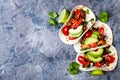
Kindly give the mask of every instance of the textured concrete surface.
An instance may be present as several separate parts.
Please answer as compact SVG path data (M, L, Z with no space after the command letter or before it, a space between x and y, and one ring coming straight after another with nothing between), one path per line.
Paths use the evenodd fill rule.
M89 72L82 72L77 75L73 76L68 74L66 70L70 62L75 61L75 57L77 53L74 51L73 47L65 44L61 42L59 38L58 33L60 26L56 27L49 26L47 23L47 13L50 11L54 11L59 12L64 8L70 10L75 6L79 4L82 4L87 6L91 8L95 14L96 16L101 10L105 10L109 12L110 17L108 23L112 29L114 37L114 41L113 45L117 48L119 55L120 49L120 0L0 0L0 80L120 80L120 62L118 62L118 65L114 71L110 72L106 72L105 75L96 77L89 76Z

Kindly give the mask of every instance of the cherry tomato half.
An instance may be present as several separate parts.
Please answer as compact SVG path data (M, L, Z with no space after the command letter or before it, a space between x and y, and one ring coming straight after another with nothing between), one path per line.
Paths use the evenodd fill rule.
M101 67L102 66L100 62L95 62L93 65L96 67Z
M74 13L75 18L78 19L79 19L81 13L80 9L77 9Z
M68 32L69 28L68 26L64 26L62 29L62 33L67 36L68 36Z
M110 63L113 63L115 59L112 55L107 55L106 57L105 55L105 60Z
M90 37L92 33L93 32L89 31L85 33L85 37Z
M76 28L83 22L80 20L78 21L71 26L71 28L77 29Z
M97 43L95 41L94 43L88 44L89 48L93 48L97 46Z
M78 56L78 61L83 65L87 65L89 63L85 61L84 62L84 57L82 56Z
M98 31L100 35L104 35L104 28L103 27L99 27Z

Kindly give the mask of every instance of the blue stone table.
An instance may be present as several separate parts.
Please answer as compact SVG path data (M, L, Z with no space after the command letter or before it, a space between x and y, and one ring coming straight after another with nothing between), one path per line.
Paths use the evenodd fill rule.
M47 18L47 13L50 11L60 12L63 8L70 10L75 6L79 4L85 5L92 9L96 16L100 11L105 10L109 13L110 17L108 22L107 23L111 28L113 32L114 38L113 46L114 45L117 49L119 55L120 51L120 0L0 0L0 80L120 80L120 63L118 60L118 64L115 70L111 72L106 72L105 75L95 77L91 76L90 77L88 72L82 72L77 75L71 75L67 72L67 68L70 63L70 62L75 61L75 57L77 53L74 51L73 46L64 44L59 38L58 33L59 30L61 26L59 24L58 27L49 26L47 22L48 16Z

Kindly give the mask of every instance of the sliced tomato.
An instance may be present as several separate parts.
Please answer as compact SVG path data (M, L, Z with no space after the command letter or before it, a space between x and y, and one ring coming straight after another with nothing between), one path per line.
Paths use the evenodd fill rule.
M103 27L99 27L98 31L100 35L104 35L104 28Z
M89 31L85 33L85 37L90 37L92 33L93 32Z
M83 65L87 65L89 63L85 61L84 62L84 57L82 56L78 56L78 61Z
M101 67L103 65L99 62L95 62L93 65L96 67Z
M97 43L95 41L94 43L88 44L89 48L93 48L97 46Z
M74 13L75 18L78 19L79 19L81 13L80 9L77 9Z
M115 59L112 55L107 55L106 57L105 55L105 60L109 63L113 63Z
M68 38L71 40L75 40L75 38L71 37Z
M82 22L80 20L76 22L77 23L72 24L71 28L72 28L76 29Z
M67 36L68 36L68 32L69 28L68 26L64 26L62 29L62 33Z

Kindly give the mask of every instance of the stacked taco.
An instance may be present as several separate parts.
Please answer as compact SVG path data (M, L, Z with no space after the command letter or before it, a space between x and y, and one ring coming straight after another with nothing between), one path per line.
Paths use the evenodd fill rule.
M100 21L96 21L96 19L94 14L88 7L81 5L77 5L79 6L74 7L71 12L69 17L65 23L64 23L59 32L59 36L62 41L67 44L73 44L75 51L78 53L76 57L76 62L80 65L79 69L85 71L91 71L96 69L99 70L110 71L114 69L116 67L118 59L117 51L115 47L113 45L112 47L113 37L112 31L111 29L107 24Z

